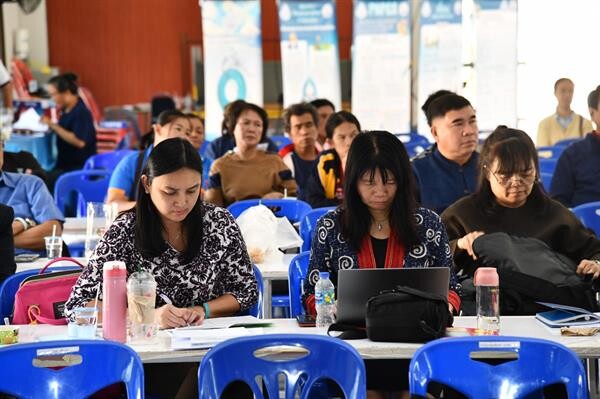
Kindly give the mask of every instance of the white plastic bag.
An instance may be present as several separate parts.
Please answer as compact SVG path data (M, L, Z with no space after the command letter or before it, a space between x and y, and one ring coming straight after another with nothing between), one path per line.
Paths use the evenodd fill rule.
M257 205L246 210L239 215L237 219L238 224L247 247L248 252L253 263L271 263L281 261L283 254L279 249L287 249L301 246L303 241L286 217L277 218L270 209L263 205Z

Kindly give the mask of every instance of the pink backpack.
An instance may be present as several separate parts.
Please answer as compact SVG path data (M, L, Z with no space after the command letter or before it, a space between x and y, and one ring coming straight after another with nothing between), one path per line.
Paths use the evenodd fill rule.
M28 277L21 282L20 286L15 295L13 318L13 324L45 324L62 325L67 324L67 320L64 314L64 306L82 270L69 270L44 273L49 266L60 261L69 261L79 266L83 269L84 267L81 263L74 259L70 258L57 258L49 262L40 270L39 274Z

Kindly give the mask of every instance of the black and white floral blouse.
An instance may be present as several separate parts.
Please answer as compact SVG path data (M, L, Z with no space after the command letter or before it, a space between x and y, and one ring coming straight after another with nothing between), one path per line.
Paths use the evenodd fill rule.
M101 239L88 264L77 281L65 306L67 317L73 309L84 305L95 298L98 284L102 290L102 270L104 262L117 260L126 262L128 276L141 268L153 274L157 283L156 307L163 306L168 299L174 306L181 307L197 306L226 294L234 295L243 311L255 304L258 298L257 284L247 250L238 226L228 211L210 204L203 203L203 241L199 253L190 261L186 263L183 254L174 249L167 242L167 250L159 256L152 259L143 257L134 244L135 212L129 212L119 216ZM102 300L102 291L98 297Z

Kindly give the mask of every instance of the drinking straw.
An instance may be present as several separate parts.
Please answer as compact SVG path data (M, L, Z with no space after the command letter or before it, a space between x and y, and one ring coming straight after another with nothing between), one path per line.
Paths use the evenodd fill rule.
M53 225L52 234L52 240L53 244L55 242L56 230L56 224Z
M287 188L284 188L284 196L282 197L286 198L288 197L288 193Z
M10 323L9 317L4 317L4 323L7 327L8 325L9 327Z

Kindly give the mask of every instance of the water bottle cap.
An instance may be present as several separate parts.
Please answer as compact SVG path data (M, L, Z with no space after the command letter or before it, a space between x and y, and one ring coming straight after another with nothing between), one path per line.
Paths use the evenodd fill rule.
M474 285L479 286L499 286L499 277L496 268L490 267L480 267L475 271L474 280Z
M122 261L108 261L103 264L103 269L104 271L111 270L126 270L126 266L124 262Z
M319 275L320 279L328 279L330 275L329 276L329 272L319 272Z

